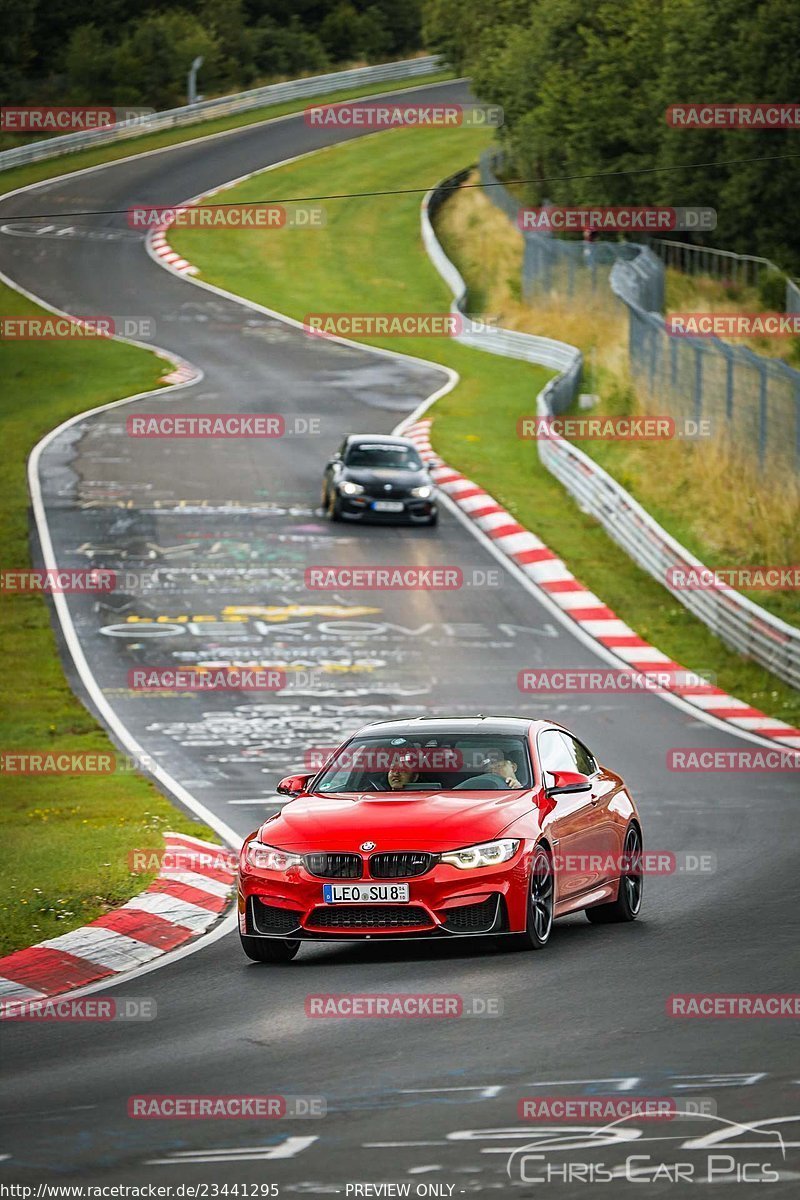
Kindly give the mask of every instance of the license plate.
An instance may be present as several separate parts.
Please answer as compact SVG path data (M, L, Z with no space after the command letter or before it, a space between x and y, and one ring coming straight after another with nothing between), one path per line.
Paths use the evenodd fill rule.
M403 502L397 501L388 501L380 500L374 502L373 507L375 511L382 512L401 512L404 510L404 506Z
M409 884L325 884L323 888L323 898L326 903L338 904L386 902L393 903L403 903L409 901Z

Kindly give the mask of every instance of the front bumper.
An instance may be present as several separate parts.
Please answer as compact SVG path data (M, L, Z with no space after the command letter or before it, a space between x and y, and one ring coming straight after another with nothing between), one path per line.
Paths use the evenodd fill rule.
M310 876L303 866L283 874L249 868L239 873L238 904L240 932L247 936L326 941L478 936L522 931L525 927L527 894L525 855L519 853L509 864L467 872L439 863L424 875L391 882L409 882L409 903L327 904L323 901L323 883L335 881ZM374 882L365 874L360 882Z
M344 519L371 522L394 523L398 522L421 523L428 523L437 515L437 506L435 498L421 499L410 497L392 497L390 501L403 505L402 511L390 512L376 511L373 506L381 498L369 496L347 496L339 493L340 514Z

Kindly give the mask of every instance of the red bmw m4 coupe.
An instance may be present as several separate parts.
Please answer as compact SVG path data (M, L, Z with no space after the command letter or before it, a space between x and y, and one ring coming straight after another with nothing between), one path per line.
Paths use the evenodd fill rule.
M565 728L551 721L482 716L471 718L420 718L371 724L343 743L316 774L288 776L277 789L292 799L245 841L240 855L237 913L242 944L247 957L262 962L289 962L304 941L500 936L513 948L536 949L547 945L555 918L584 909L593 923L634 921L642 902L642 828L638 811L622 778L597 760L589 748Z

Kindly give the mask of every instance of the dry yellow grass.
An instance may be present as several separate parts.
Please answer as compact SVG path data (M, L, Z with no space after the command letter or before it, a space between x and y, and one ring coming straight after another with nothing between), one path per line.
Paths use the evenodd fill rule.
M615 476L670 532L712 566L735 564L788 564L800 559L800 485L796 479L760 471L737 455L734 448L716 439L693 442L586 443L582 447ZM581 348L587 366L583 387L601 396L596 413L645 412L648 398L634 389L627 364L628 310L605 289L594 296L548 296L546 302L526 303L521 298L522 235L479 188L466 188L455 193L437 216L437 230L469 285L470 312L491 315L505 327L564 340ZM671 305L711 307L713 302L718 310L757 307L756 294L744 290L735 302L724 297L720 283L682 276L670 270L668 285ZM766 596L755 597L775 607Z

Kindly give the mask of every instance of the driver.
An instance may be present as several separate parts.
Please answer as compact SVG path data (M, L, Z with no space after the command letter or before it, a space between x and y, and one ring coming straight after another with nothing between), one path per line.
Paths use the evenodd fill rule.
M484 771L489 774L501 776L507 788L521 788L522 784L517 776L518 764L514 761L506 758L504 752L498 748L492 747L486 751L483 761Z
M419 772L413 771L407 764L399 763L390 768L387 774L387 782L389 790L393 791L402 790L411 784L417 781Z
M494 790L500 790L504 788L521 788L522 784L517 777L517 763L507 758L502 750L496 747L492 747L484 752L481 762L484 772L455 785L455 789Z

